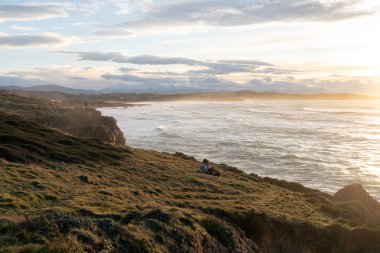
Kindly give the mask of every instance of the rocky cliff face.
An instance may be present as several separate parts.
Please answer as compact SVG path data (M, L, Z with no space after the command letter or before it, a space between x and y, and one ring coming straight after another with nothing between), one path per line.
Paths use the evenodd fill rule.
M371 197L369 193L365 190L361 184L351 184L338 191L334 196L334 199L342 206L346 206L345 210L346 216L351 216L348 218L354 218L362 223L373 224L380 224L380 203ZM349 206L346 204L349 203Z
M98 139L104 142L120 145L125 145L125 139L114 118L102 116L100 112L93 108L63 107L60 103L46 99L39 99L35 98L18 96L12 93L0 92L0 111L11 114L20 116L27 120L49 127L58 129L77 137L87 139ZM69 106L68 101L66 106Z
M314 226L306 222L300 222L290 221L283 219L269 217L263 214L248 213L244 220L235 220L233 222L243 229L248 238L254 241L258 247L257 253L327 253L331 252L348 253L364 253L379 252L379 248L380 232L367 229L348 229L338 225L334 225L322 228Z
M245 236L254 242L257 246L256 253L324 253L328 252L361 253L370 253L379 252L380 232L378 229L380 222L380 203L373 199L367 191L359 184L353 184L345 187L338 191L333 197L325 198L319 200L314 198L310 200L315 204L321 205L321 211L327 215L335 218L347 224L351 224L354 227L349 228L340 224L336 224L323 227L315 226L309 223L307 219L303 221L293 221L285 218L271 217L264 213L260 213L253 210L246 212L233 213L224 211L223 209L211 208L204 211L230 223L238 227L243 231Z
M121 146L111 145L95 140L86 140L62 133L63 132L52 128L48 128L39 124L26 120L16 115L4 113L0 111L0 157L12 162L21 163L27 163L50 164L57 162L80 164L97 164L101 163L110 164L120 164L123 160L127 151L127 146ZM1 205L1 195L0 197L0 207Z
M361 184L352 184L346 186L338 191L334 194L334 198L339 201L357 201L361 203L376 209L380 208L380 203L371 197Z
M48 127L56 128L75 136L86 139L98 139L104 142L120 145L125 145L125 138L119 127L118 127L115 119L111 117L102 116L100 112L92 108L60 108L51 112L40 115L33 116L33 120Z

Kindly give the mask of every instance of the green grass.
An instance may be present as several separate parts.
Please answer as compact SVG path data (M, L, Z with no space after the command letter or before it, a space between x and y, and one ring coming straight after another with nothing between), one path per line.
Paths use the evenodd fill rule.
M171 154L106 144L99 141L83 140L26 120L21 117L0 111L0 252L89 252L102 250L112 252L183 252L212 249L216 252L227 250L265 248L267 252L371 252L378 247L380 218L368 212L366 207L356 202L337 202L329 195L294 183L246 174L225 164L213 164L222 174L221 178L199 173L199 161L182 153Z

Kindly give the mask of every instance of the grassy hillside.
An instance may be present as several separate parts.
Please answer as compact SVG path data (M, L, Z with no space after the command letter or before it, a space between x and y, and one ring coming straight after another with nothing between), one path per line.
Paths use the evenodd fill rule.
M11 114L15 114L26 120L41 124L47 127L55 128L75 136L78 136L83 139L97 139L106 142L124 145L125 143L125 139L123 134L117 125L115 119L111 117L102 116L101 113L93 108L84 108L84 103L83 100L79 107L74 104L60 102L53 99L41 98L36 98L25 96L19 96L12 92L0 91L0 112Z
M0 113L0 252L263 252L377 252L380 240L379 226L380 220L376 210L371 212L358 201L347 199L340 201L331 196L298 184L250 175L223 164L214 166L222 172L221 178L198 173L199 161L180 153L171 154L106 144L96 141L83 140L26 120L19 116L6 113Z

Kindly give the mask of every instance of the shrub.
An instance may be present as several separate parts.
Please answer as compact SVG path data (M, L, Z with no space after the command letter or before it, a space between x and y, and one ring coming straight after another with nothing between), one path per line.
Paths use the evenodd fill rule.
M121 221L121 223L126 225L133 221L134 220L139 219L143 216L141 211L131 211L133 212L129 212Z
M160 209L156 209L148 213L143 217L145 218L149 218L158 220L164 223L168 223L171 222L172 218L170 215L164 212Z
M231 241L231 232L229 228L224 224L224 222L214 217L204 219L201 223L202 225L210 235L214 237L221 243L225 246L228 246L230 241Z
M164 235L160 233L161 234L156 234L155 238L157 242L161 244L165 244L165 239Z
M149 228L155 232L158 232L163 230L163 226L160 221L153 219L149 219L145 221L145 226Z

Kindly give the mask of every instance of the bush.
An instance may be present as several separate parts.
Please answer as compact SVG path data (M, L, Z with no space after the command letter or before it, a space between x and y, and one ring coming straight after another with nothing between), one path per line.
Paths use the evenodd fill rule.
M149 228L155 232L158 232L163 230L164 228L160 221L153 219L149 219L145 221L145 226Z
M163 234L156 234L155 238L157 242L161 244L165 244L165 238Z
M148 213L144 216L144 218L148 218L155 219L164 223L170 223L172 221L172 217L168 214L164 212L160 209L156 209Z
M121 223L126 225L133 221L134 220L142 218L142 216L143 216L141 211L131 211L133 212L129 212L121 221Z
M212 217L204 219L201 223L202 225L210 235L214 237L221 243L225 246L228 246L230 241L231 241L231 232L229 228L224 224L224 222L216 218Z

